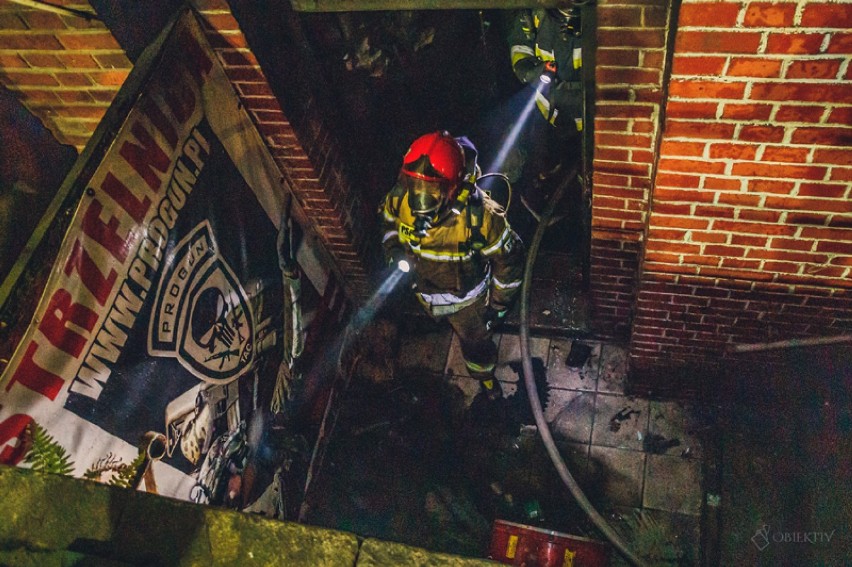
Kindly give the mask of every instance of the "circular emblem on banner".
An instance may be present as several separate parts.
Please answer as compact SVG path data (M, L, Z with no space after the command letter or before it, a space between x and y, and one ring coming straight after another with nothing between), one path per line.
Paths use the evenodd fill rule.
M149 328L148 347L151 355L176 357L181 364L201 380L220 384L232 381L248 370L253 360L254 318L247 295L235 274L226 261L217 251L209 222L201 223L175 247L161 278Z

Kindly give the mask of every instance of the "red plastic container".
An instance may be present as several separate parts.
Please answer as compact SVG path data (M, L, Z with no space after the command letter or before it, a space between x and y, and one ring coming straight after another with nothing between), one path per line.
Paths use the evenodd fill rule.
M604 543L586 538L524 525L502 520L494 520L489 558L508 565L528 567L605 567L609 564L610 548Z

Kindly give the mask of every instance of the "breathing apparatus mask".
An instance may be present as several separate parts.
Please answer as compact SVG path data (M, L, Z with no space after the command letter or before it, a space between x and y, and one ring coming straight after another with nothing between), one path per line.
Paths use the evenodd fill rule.
M581 20L581 9L579 4L575 3L550 11L551 13L559 22L559 26L562 37L566 40L572 37L579 37L582 31Z
M415 234L422 237L428 229L432 227L445 203L445 182L413 176L409 173L402 173L399 178L399 183L407 193L408 206L415 217L414 226Z

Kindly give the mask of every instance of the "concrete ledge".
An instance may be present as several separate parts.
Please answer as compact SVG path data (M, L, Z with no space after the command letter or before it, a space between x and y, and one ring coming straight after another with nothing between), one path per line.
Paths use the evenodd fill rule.
M353 534L265 518L233 511L204 506L59 475L42 474L19 468L0 466L0 530L0 565L67 565L74 553L86 557L85 565L193 565L216 566L220 565L350 567L355 565L360 542Z
M426 550L397 543L371 539L367 539L362 544L355 567L416 566L421 567L492 567L499 564L486 559L469 558L447 554L430 552Z
M126 565L166 566L197 566L380 567L407 565L429 567L476 567L496 564L491 561L432 552L402 544L371 539L362 540L353 534L186 502L59 475L42 474L19 468L0 465L0 565L12 567L81 565L111 567Z
M69 551L36 551L20 549L18 550L6 550L0 551L0 565L7 567L68 567L72 566L99 567L130 567L135 564L120 562Z
M66 550L79 538L106 542L113 538L121 513L132 492L57 475L40 474L27 470L0 465L0 519L0 542L7 543L3 547L7 549L19 547L11 544L19 541L31 550Z

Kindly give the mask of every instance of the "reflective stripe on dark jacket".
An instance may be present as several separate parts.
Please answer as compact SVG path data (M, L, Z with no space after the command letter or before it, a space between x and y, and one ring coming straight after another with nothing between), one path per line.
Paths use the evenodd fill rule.
M567 126L566 116L573 120L576 130L582 130L582 67L581 38L563 35L558 19L549 15L546 9L518 10L514 15L509 39L512 68L519 80L528 84L535 84L543 72L545 62L555 61L557 66L557 81L537 96L537 105L544 117L554 125Z

